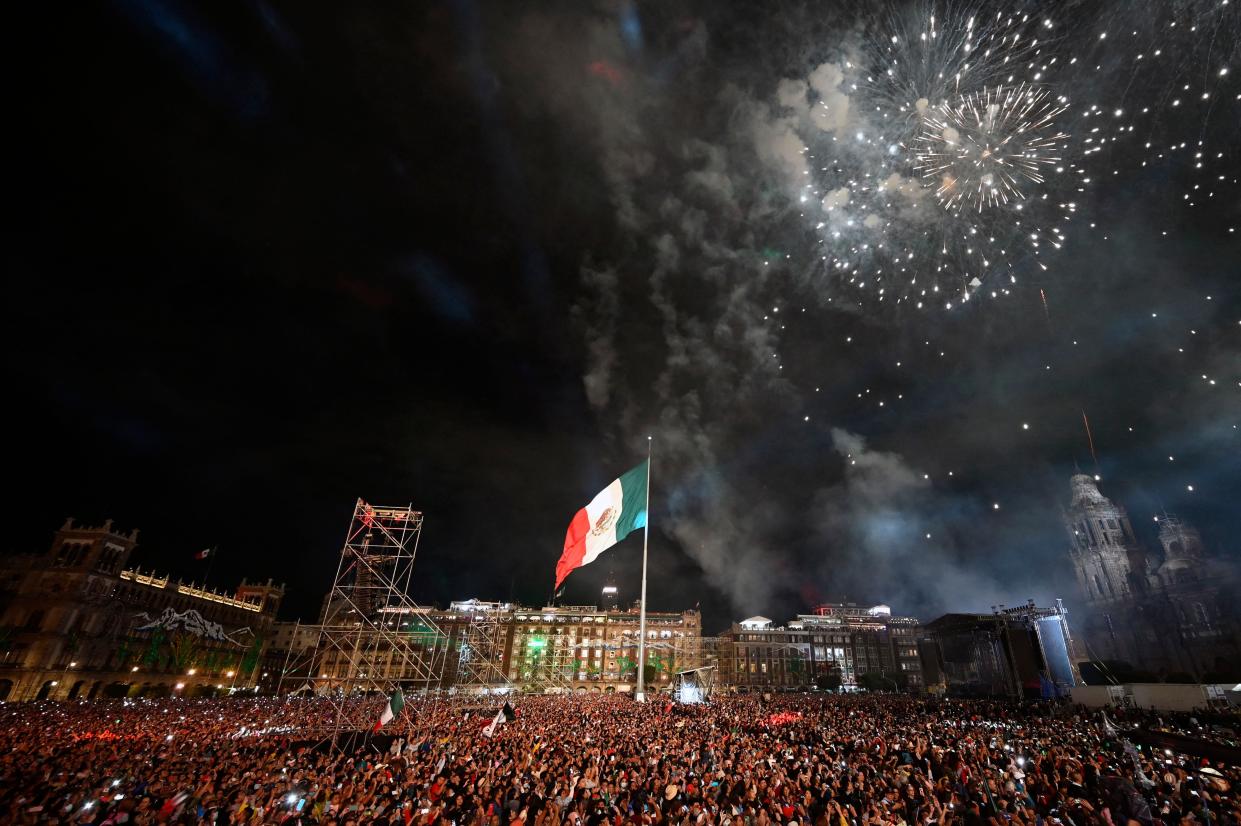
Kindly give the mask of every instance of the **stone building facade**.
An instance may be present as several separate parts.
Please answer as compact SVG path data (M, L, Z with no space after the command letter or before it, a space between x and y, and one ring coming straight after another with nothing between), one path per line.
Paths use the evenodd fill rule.
M1196 678L1241 679L1241 631L1235 597L1239 583L1235 567L1206 553L1197 530L1172 514L1157 514L1159 550L1150 552L1135 534L1127 510L1102 494L1094 477L1080 473L1071 478L1071 500L1063 515L1069 538L1069 555L1085 606L1074 625L1087 659L1122 661L1161 676L1184 673Z
M547 671L563 675L562 685L576 691L632 691L636 685L639 633L639 612L636 605L627 610L603 610L596 606L563 606L538 609L516 609L512 615L512 632L505 658L505 667L510 680L519 685L547 682ZM696 610L665 612L648 610L646 621L646 655L652 682L645 687L648 692L667 690L676 672L709 665L710 651L704 651L701 629L701 614Z
M192 694L258 687L272 676L266 648L284 589L270 582L263 584L243 583L230 594L130 568L129 559L138 543L138 531L119 532L110 520L99 526L78 525L70 518L55 534L48 552L0 558L0 699L17 700L156 695L177 692Z
M385 626L401 635L410 648L404 651L393 649L393 655L367 658L372 663L384 662L382 677L400 684L405 690L446 689L473 691L501 688L531 692L628 692L635 689L640 617L636 607L609 610L595 605L534 607L469 599L451 602L447 608L419 607L407 611L383 610ZM647 656L652 682L647 691L665 690L673 684L675 672L715 663L701 634L701 614L696 610L676 612L647 611ZM287 624L276 631L282 646L294 646L283 684L286 690L295 690L313 677L330 685L337 680L342 686L357 666L348 646L317 652L305 650L309 642L303 625L300 658ZM358 645L381 653L393 646L378 634L361 634Z
M877 675L879 682L897 690L922 691L923 685L918 645L921 627L917 618L893 616L887 606L862 607L840 602L817 607L815 613L799 615L778 628L768 617L755 616L735 624L719 638L719 683L738 691L765 691L775 689L809 689L820 677L834 675L843 690L855 690L864 674Z

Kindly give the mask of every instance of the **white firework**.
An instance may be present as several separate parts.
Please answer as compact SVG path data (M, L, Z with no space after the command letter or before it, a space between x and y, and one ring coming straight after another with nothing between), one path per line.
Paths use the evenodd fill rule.
M921 128L913 140L914 168L926 186L932 186L940 204L953 212L968 209L979 212L986 208L1024 202L1061 165L1068 135L1057 127L1057 119L1067 111L1067 104L1046 90L1023 83L1011 87L998 86L967 94L928 109Z

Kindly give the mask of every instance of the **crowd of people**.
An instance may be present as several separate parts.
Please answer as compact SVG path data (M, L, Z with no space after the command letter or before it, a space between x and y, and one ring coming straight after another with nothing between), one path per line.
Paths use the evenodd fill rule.
M1109 826L1241 825L1238 765L1128 743L1125 732L1140 725L1233 745L1234 730L1191 715L1172 717L1132 711L1100 712L1048 703L924 699L897 695L794 695L721 697L705 704L637 703L621 695L514 697L515 718L491 728L496 704L471 710L443 698L408 698L400 714L383 729L331 745L321 734L340 712L339 704L316 698L105 700L0 705L0 822L18 824L282 824L430 826Z

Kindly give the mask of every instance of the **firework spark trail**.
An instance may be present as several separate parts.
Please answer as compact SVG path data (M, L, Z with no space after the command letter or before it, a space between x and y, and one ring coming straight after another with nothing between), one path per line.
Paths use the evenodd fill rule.
M971 2L923 3L912 17L891 7L869 22L861 50L834 67L850 114L848 127L809 133L807 159L812 175L802 191L802 203L820 203L822 212L808 208L819 247L819 268L830 292L847 285L861 306L868 292L872 301L953 307L1005 273L1007 283L988 286L993 297L1009 292L1023 263L1032 260L1045 269L1039 255L1064 243L1064 225L1074 216L1076 197L1091 179L1071 155L1069 136L1057 124L1069 112L1068 100L1054 92L1053 75L1068 64L1052 47L1062 39L1050 19L993 11ZM822 99L812 114L829 105Z
M1098 462L1090 426L1085 410L1081 409L1082 416L1088 441L1089 448L1096 472L1098 471Z
M945 208L958 209L967 204L976 211L1025 199L1021 179L1038 185L1046 182L1042 167L1060 165L1068 135L1055 127L1056 120L1068 107L1052 98L1048 91L1021 84L1014 88L994 87L933 108L924 119L923 129L913 142L915 154L913 167L924 180L939 181L934 193Z
M1077 211L1099 184L1152 162L1185 163L1203 171L1236 153L1227 137L1241 121L1223 123L1218 113L1237 109L1228 69L1241 41L1241 9L1225 0L1182 0L1166 5L1111 4L1102 15L1082 16L1095 6L1069 1L1055 7L1066 19L1003 9L972 0L918 0L911 6L890 2L876 12L863 9L860 41L839 50L839 62L818 67L832 69L834 100L809 79L820 99L809 103L810 120L819 128L804 130L808 173L800 195L816 246L815 281L830 298L872 309L884 301L950 309L984 291L994 298L1007 295L1023 274L1048 272L1050 254L1064 246L1071 225L1076 238L1108 238L1107 230ZM1210 201L1229 180L1217 175L1181 195L1192 204ZM1134 142L1145 140L1146 154L1131 152Z

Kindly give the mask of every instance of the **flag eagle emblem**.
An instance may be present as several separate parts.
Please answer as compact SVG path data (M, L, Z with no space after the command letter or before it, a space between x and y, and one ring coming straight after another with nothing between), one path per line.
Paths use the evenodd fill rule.
M609 506L600 516L592 530L593 536L600 536L611 529L612 525L615 521L616 509Z

